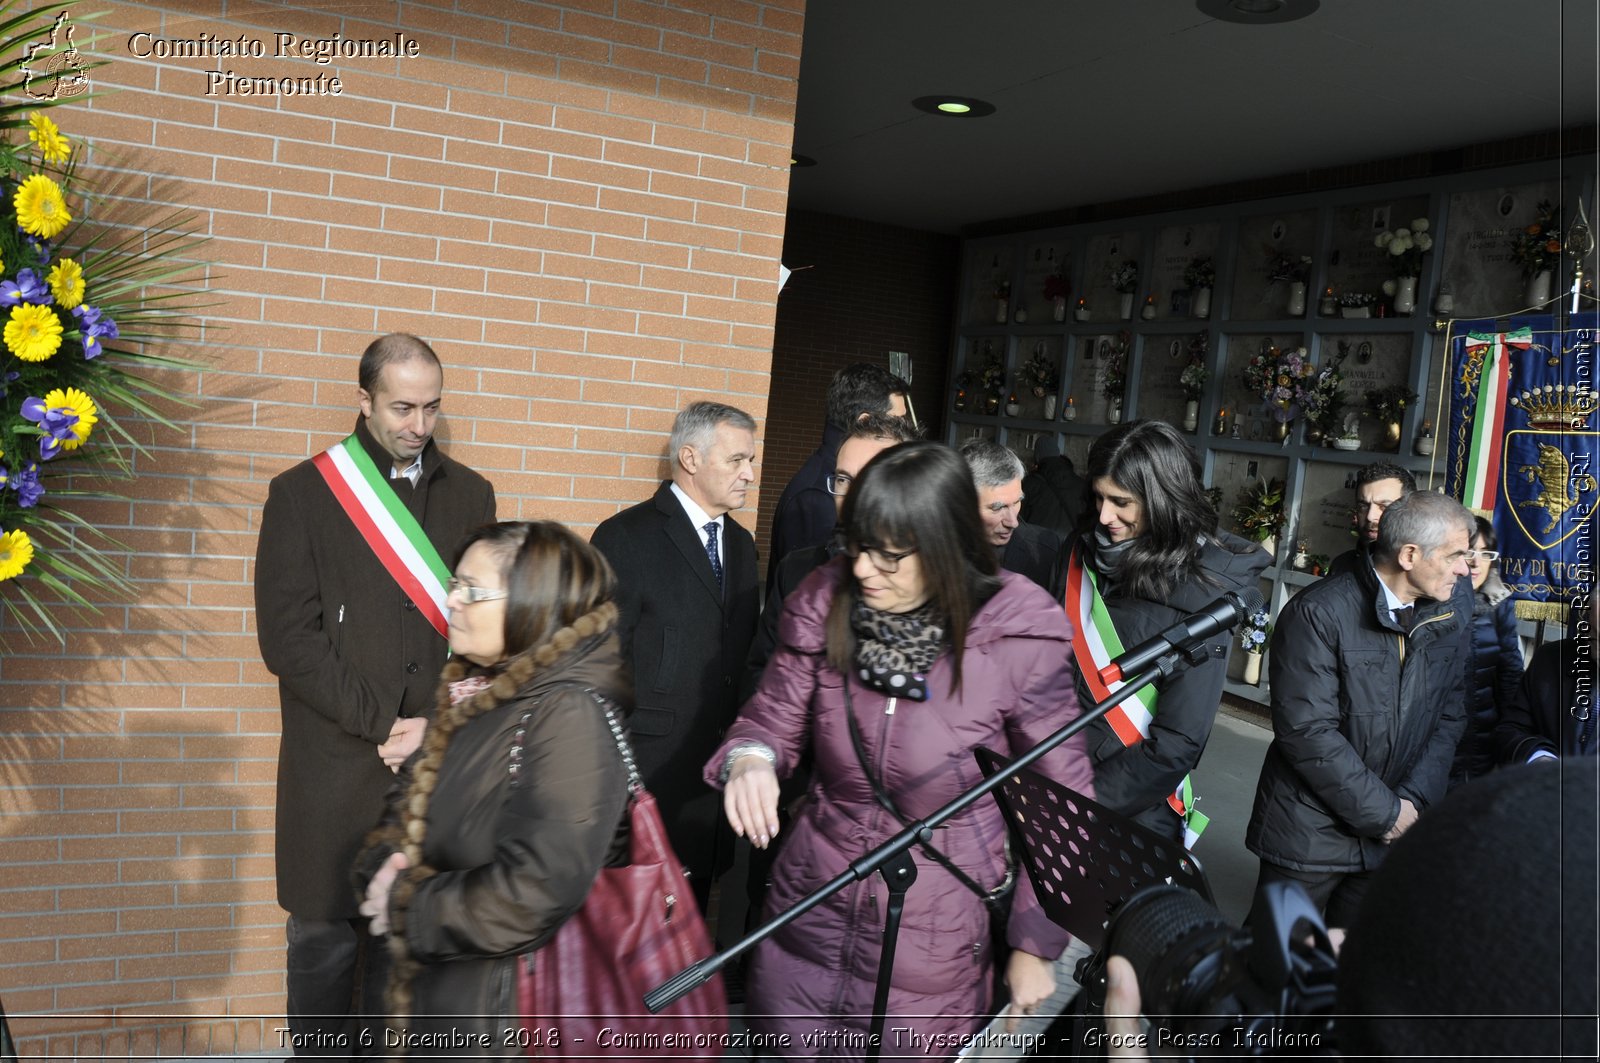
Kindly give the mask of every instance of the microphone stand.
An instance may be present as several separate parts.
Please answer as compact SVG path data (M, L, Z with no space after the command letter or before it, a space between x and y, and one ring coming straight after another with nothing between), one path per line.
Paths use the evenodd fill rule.
M877 872L884 877L889 894L872 1017L868 1038L868 1060L879 1058L900 920L905 894L918 874L909 852L914 845L932 842L934 829L1000 787L1012 772L1027 768L1139 690L1160 679L1168 679L1183 666L1196 666L1207 658L1205 639L1191 638L1177 644L1107 698L1045 739L1037 747L1005 763L981 782L922 819L914 821L874 849L851 862L847 869L725 950L689 966L645 995L644 1004L651 1013L657 1013L716 975L724 965L846 887Z

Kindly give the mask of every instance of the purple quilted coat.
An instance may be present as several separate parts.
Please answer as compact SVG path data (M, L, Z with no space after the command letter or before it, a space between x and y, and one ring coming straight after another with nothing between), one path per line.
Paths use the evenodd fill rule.
M1071 627L1058 603L1026 579L1004 571L1002 589L975 614L968 633L961 694L950 696L950 654L940 657L929 675L930 701L893 700L850 679L851 696L869 763L904 815L924 817L982 779L971 751L978 746L1023 753L1079 714L1070 662ZM875 800L852 745L845 715L843 677L826 662L823 624L846 563L839 559L813 573L783 602L778 651L704 775L716 787L728 748L741 741L761 741L776 751L779 777L790 775L807 746L815 752L811 784L774 866L767 914L786 910L899 828ZM887 890L877 876L851 885L758 945L747 981L747 1017L753 1031L790 1038L775 1054L847 1058L865 1055L860 1039L869 1026ZM994 965L987 908L947 870L918 852L918 879L907 894L891 991L884 1055L945 1045L979 1028L990 1014ZM936 831L938 846L978 883L993 887L1005 878L1004 827L995 801L981 801ZM1043 915L1024 874L1013 899L1009 944L1054 958L1069 938ZM1041 762L1042 772L1082 793L1092 795L1092 768L1078 735Z

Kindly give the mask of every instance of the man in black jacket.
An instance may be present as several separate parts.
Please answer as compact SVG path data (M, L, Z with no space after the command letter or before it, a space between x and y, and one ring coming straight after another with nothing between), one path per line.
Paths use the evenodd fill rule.
M908 383L882 367L867 363L856 363L835 372L827 392L826 419L821 445L806 461L784 489L775 508L772 523L767 589L771 593L780 563L794 551L826 545L836 520L836 506L825 482L833 472L836 454L852 425L871 412L905 418L908 412Z
M1274 735L1261 772L1245 843L1262 859L1260 882L1300 881L1332 925L1348 925L1390 843L1412 825L1420 813L1443 796L1453 753L1465 724L1465 675L1469 653L1470 619L1451 598L1458 580L1465 576L1473 518L1460 503L1432 492L1414 492L1387 505L1371 555L1372 564L1323 580L1290 599L1279 616L1271 641L1270 682Z
M690 871L694 892L704 912L712 879L731 861L731 839L717 794L703 785L699 773L737 711L739 680L758 618L760 593L753 536L727 514L743 507L754 480L755 421L742 410L716 402L695 402L678 413L668 446L670 476L650 498L600 523L590 540L608 559L618 578L618 635L633 672L636 707L628 720L640 773L659 806L676 855Z
M1075 470L1071 460L1061 454L1058 439L1054 433L1046 433L1038 442L1035 449L1033 470L1023 478L1022 487L1024 494L1021 515L1023 521L1049 529L1067 541L1082 529L1087 502L1087 483Z
M962 445L961 452L973 474L979 497L980 513L991 544L997 549L1002 568L1027 577L1057 599L1061 597L1064 578L1059 565L1062 552L1060 536L1048 529L1021 521L1020 512L1024 498L1022 483L1025 470L1020 459L1007 447L989 440L977 440Z

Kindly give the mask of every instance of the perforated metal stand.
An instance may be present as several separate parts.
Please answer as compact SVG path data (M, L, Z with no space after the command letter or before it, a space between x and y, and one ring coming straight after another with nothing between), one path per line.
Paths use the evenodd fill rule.
M1191 888L1210 901L1210 890L1199 864L1177 841L1164 837L1025 767L1008 771L996 793L1043 910L1053 921L1096 950L1103 944L1110 913L1136 891L1150 884L1168 883ZM981 748L975 754L986 776L1002 769L1011 759Z

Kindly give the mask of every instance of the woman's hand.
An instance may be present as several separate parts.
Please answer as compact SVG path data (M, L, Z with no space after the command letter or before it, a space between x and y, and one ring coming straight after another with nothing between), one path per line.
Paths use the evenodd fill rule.
M779 783L774 769L764 756L748 754L736 760L730 770L724 791L724 804L729 823L737 836L746 837L758 848L765 848L779 830L778 817Z
M365 899L359 907L360 914L370 919L370 932L375 936L382 936L389 931L389 896L398 873L408 868L410 864L403 852L396 852L391 854L369 882Z
M1007 1033L1015 1032L1020 1016L1032 1014L1035 1009L1053 994L1056 984L1053 971L1054 962L1019 949L1013 949L1008 960L1005 981L1012 997L1006 1024Z

